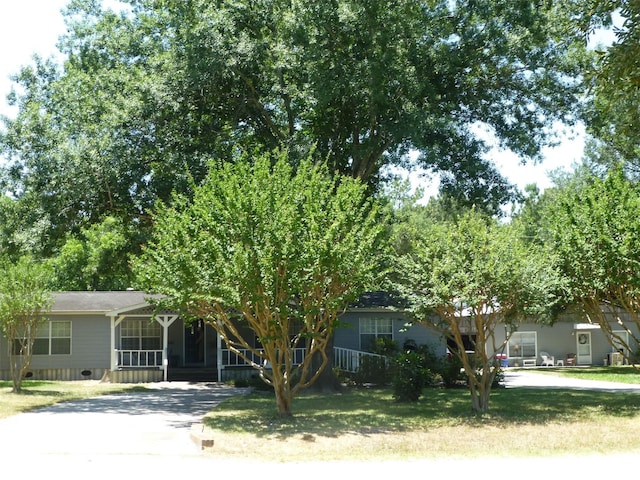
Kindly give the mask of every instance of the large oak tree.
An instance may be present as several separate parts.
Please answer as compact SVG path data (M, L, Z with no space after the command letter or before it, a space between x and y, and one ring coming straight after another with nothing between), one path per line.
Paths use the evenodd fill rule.
M443 188L458 200L494 208L515 193L485 155L485 128L500 146L516 151L524 159L538 159L542 145L554 140L556 121L570 125L579 119L583 83L581 75L587 63L581 32L572 25L574 2L470 0L342 0L315 2L296 0L127 0L121 13L103 9L99 0L71 0L66 15L69 33L60 40L63 63L39 59L18 73L13 101L18 108L17 118L6 120L0 148L6 159L2 187L37 210L45 229L39 237L44 254L56 252L65 237L112 214L141 231L150 231L149 210L158 198L170 202L172 190L190 194L192 178L197 184L206 177L210 157L227 158L239 146L266 151L282 146L302 160L312 150L334 170L376 184L388 164L408 162L410 150L419 153L417 164L444 173ZM131 237L132 250L141 238Z

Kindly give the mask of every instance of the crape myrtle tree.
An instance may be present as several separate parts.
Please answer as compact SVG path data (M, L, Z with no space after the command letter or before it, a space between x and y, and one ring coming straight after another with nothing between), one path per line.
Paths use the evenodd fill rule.
M572 298L584 311L590 321L600 326L615 349L620 349L631 364L640 350L640 262L640 223L637 214L640 208L640 188L636 180L631 180L625 175L623 167L619 165L603 177L596 175L576 177L557 189L553 201L545 205L544 216L552 220L547 222L546 239L561 260L561 268L568 279ZM629 321L636 326L635 330L628 327Z
M22 381L30 367L34 344L40 325L46 320L45 316L52 304L52 297L49 289L51 278L48 266L29 257L22 257L14 263L4 258L0 263L0 331L7 341L9 350L10 368L13 392L20 393L22 389Z
M488 412L490 394L499 363L496 355L503 352L510 335L522 321L552 321L555 309L561 300L562 282L551 257L524 241L518 228L513 225L503 225L473 209L448 220L420 222L421 227L412 231L410 225L401 227L402 241L395 244L398 249L397 268L393 273L397 287L409 300L412 320L438 332L452 345L451 354L459 358L467 376L473 412L478 413ZM497 338L496 331L507 333Z
M319 2L296 0L126 0L120 13L102 8L100 0L71 0L65 14L68 31L58 42L62 60L36 59L15 75L16 88L9 100L18 110L16 118L6 119L0 138L0 151L5 159L1 185L19 201L27 202L43 226L39 236L43 254L57 254L67 236L114 215L142 233L152 229L149 213L157 198L170 203L172 190L191 195L191 178L200 183L207 175L209 158L234 158L229 154L237 147L265 152L275 147L288 148L293 158L305 159L314 146L316 159L326 160L330 170L357 177L375 187L389 164L408 164L411 151L418 152L417 165L443 173L443 188L458 200L494 209L516 193L484 155L488 140L517 153L523 159L538 159L542 146L554 140L556 121L570 126L580 118L584 86L582 73L590 63L582 32L573 25L573 10L584 3L512 0L347 0ZM133 251L145 237L126 237Z
M202 318L217 330L229 349L258 371L263 380L274 388L278 412L282 416L292 416L292 401L297 392L311 385L325 368L331 368L326 349L341 313L365 290L371 287L378 274L384 251L381 247L384 230L376 205L368 199L366 186L351 177L332 176L326 167L304 159L294 168L289 162L287 152L260 155L254 160L247 154L237 161L213 166L203 185L196 187L193 201L183 197L174 198L172 206L160 205L154 219L155 226L153 238L136 264L141 285L149 291L167 295L163 305L178 309L190 318ZM323 359L318 366L312 362L315 354ZM294 354L302 349L303 358Z

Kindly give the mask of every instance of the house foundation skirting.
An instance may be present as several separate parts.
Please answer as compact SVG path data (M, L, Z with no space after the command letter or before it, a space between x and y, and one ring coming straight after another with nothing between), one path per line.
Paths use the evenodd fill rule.
M154 369L134 369L112 370L106 372L102 381L108 381L112 383L146 383L159 382L163 381L164 371L156 368Z
M90 368L86 369L32 369L27 373L26 380L52 381L68 381L97 380L114 383L146 383L159 382L163 381L163 370L157 369L151 369L111 370L103 368ZM11 381L11 377L10 370L0 370L0 380L7 381Z
M29 380L60 381L98 380L102 379L108 369L100 368L58 368L54 369L30 369L25 378ZM0 370L0 379L6 381L11 381L11 373L9 369Z

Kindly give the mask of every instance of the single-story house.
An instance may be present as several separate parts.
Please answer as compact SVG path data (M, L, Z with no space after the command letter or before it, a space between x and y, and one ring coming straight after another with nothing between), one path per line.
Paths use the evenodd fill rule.
M626 346L633 346L634 342L627 329L638 339L638 327L624 312L612 312L608 313L610 329L625 342L613 348L605 333L598 324L590 323L583 314L574 309L570 309L560 315L554 325L544 325L533 323L523 323L511 335L505 351L510 366L530 366L543 364L542 352L552 357L544 364L565 365L619 365L625 363L624 358L636 352L628 352ZM498 330L497 338L503 341L506 332Z
M83 292L55 292L53 308L37 333L29 375L32 379L53 380L110 379L115 382L143 382L169 380L225 380L255 373L240 357L228 350L214 329L202 321L186 324L177 312L154 312L147 294L139 291ZM385 293L375 292L365 295L341 316L341 324L334 335L334 363L342 369L353 371L357 368L360 358L368 352L374 339L386 338L398 344L429 345L434 353L445 355L447 346L443 339L430 330L419 325L409 325L407 317L403 314L401 301ZM577 316L568 315L553 326L523 325L512 336L506 351L511 366L541 364L540 352L545 351L555 356L554 362L565 359L567 354L575 352L578 365L602 364L606 358L611 363L619 360L601 331ZM9 380L9 346L5 338L0 338L0 379Z

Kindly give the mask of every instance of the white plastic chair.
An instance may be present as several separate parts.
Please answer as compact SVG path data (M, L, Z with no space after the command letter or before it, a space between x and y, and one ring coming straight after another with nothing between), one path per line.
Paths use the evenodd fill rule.
M555 364L555 358L548 353L546 352L540 352L540 355L542 359L542 361L541 365L544 366L552 366L552 368Z

